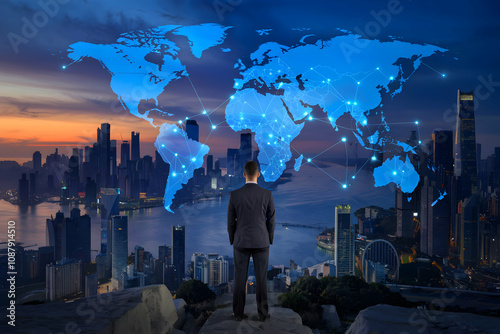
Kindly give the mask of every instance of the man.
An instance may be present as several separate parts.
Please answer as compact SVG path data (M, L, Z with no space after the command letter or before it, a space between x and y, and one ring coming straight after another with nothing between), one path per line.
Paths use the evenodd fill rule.
M256 282L256 297L259 320L263 321L270 316L268 312L267 289L266 285L269 254L269 247L273 242L275 222L275 210L272 192L257 185L257 180L260 175L257 163L249 160L245 165L243 174L247 183L242 187L231 192L228 207L228 230L230 243L233 247L235 270L235 285L233 295L233 317L238 321L248 317L244 314L245 298L245 287L248 275L248 267L251 255L254 263Z

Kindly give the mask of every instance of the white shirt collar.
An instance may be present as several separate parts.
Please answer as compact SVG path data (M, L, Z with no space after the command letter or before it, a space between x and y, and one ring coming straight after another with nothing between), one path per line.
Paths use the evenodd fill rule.
M246 181L246 184L251 183L257 184L257 182L255 181Z

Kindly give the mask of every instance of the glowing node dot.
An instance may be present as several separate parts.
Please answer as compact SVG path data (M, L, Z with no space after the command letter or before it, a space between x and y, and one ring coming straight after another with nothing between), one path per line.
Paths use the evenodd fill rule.
M182 168L185 168L185 165L182 165Z
M212 125L212 129L216 129L216 125Z
M271 134L269 134L269 137L273 137L273 135Z
M367 123L366 119L365 121L364 119L363 124L366 125Z
M442 75L441 73L442 77L443 77L447 76L443 73Z
M207 114L207 113L204 109L203 114Z
M354 176L353 174L352 179L355 179L355 175Z
M313 70L312 66L310 69Z
M262 117L265 117L267 115L263 114L262 113Z
M379 70L379 67L377 67L376 70Z
M234 95L230 97L230 99L234 99L235 98Z
M66 69L66 65L64 65L63 64L62 69Z
M392 76L391 75L390 80L393 80L395 78Z
M352 103L349 101L346 103L349 105Z
M194 157L191 159L194 163L196 160L196 158Z
M308 157L307 162L311 162L311 159L309 158Z
M175 132L177 132L177 129L172 130Z
M344 184L342 186L344 189L348 187L346 186L348 185Z
M342 142L346 142L347 141L346 137L344 137L340 140L342 140Z
M313 120L313 117L311 116L310 115L308 119L310 120Z
M178 156L178 153L175 153L174 156Z
M376 161L378 159L374 156L372 156L371 159L372 161Z
M354 102L354 105L357 105L357 102Z
M421 142L423 141L419 140L419 144L423 143Z
M175 171L174 173L171 175L175 177L176 175Z
M393 171L393 175L397 175L397 172L395 171Z
M161 147L165 147L164 143L163 145L162 143Z
M419 123L419 121L415 121L415 124L418 125Z
M182 124L182 120L179 120L178 123L181 124Z
M358 85L360 85L360 82L357 82Z

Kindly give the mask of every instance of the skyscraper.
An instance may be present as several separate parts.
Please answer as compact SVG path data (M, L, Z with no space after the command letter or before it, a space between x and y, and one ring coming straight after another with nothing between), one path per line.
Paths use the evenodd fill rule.
M111 163L110 154L111 147L110 138L110 123L102 123L100 129L98 129L98 142L99 158L98 162L99 166L99 171L100 179L99 177L98 187L110 187L110 167Z
M420 221L420 251L430 256L439 256L444 258L448 256L448 250L450 227L450 203L447 197L439 199L441 195L434 184L436 182L430 180L436 178L436 176L424 176L422 182L421 190Z
M211 174L213 170L213 155L207 155L207 160L206 167L207 175L211 175Z
M75 260L64 260L53 264L47 265L46 270L46 300L52 301L74 294L82 290L82 263Z
M199 127L196 121L197 120L187 120L186 123L186 130L188 138L197 141L199 141Z
M140 158L140 141L139 137L140 133L138 132L131 132L131 160L136 161L138 161Z
M159 257L158 255L159 260L166 264L171 265L172 263L172 246L164 245L160 245L159 248Z
M29 203L29 181L27 177L26 173L23 173L21 179L18 180L18 195L20 203L25 205Z
M460 264L463 266L476 266L478 263L479 239L479 199L477 194L474 194L463 202L462 202L460 219Z
M41 159L42 157L40 152L39 151L35 151L33 154L33 169L36 171L40 171L41 169Z
M144 248L140 246L136 246L135 249L135 258L134 267L137 272L144 272Z
M185 225L181 226L180 225L174 226L173 224L172 229L172 235L173 257L173 264L175 268L176 273L175 274L176 284L175 282L176 289L180 285L183 280L185 276Z
M478 180L477 161L476 146L475 127L474 100L473 91L466 93L462 93L459 89L457 100L457 116L455 150L455 175L460 177L461 188L462 190L461 199L467 198L476 193L478 188Z
M122 167L126 167L127 165L127 161L130 160L130 145L128 141L123 141L121 145L120 165Z
M445 187L449 187L449 182L454 170L453 166L454 162L453 155L453 135L452 131L444 130L437 130L432 135L432 143L433 147L432 151L433 155L433 163L436 169L436 173L438 177L437 182Z
M56 213L56 218L51 217L51 218L46 220L47 229L46 238L46 245L54 247L54 260L58 261L62 259L62 238L63 232L62 232L64 220L64 214L60 211Z
M350 219L350 205L344 204L335 206L335 246L334 251L336 270L336 276L339 277L346 275L354 275L354 263L355 265L354 256L354 233Z
M112 289L114 290L124 288L120 285L122 274L126 270L128 258L128 216L114 216L112 221L112 241L112 277L111 281Z
M83 264L90 263L91 255L90 257L91 246L91 219L89 215L80 215L80 209L76 208L73 208L70 213L70 217L65 219L62 228L62 247L61 251L63 259L74 259L81 260Z
M238 153L238 149L234 149L228 148L227 151L227 174L231 176L234 176L235 174L235 157Z

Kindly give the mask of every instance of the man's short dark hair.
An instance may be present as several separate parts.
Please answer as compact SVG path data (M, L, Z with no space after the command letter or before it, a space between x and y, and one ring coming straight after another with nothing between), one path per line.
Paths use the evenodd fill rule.
M250 160L252 161L247 161L244 166L244 171L247 176L254 176L257 174L259 167L258 169L258 164L254 161Z

